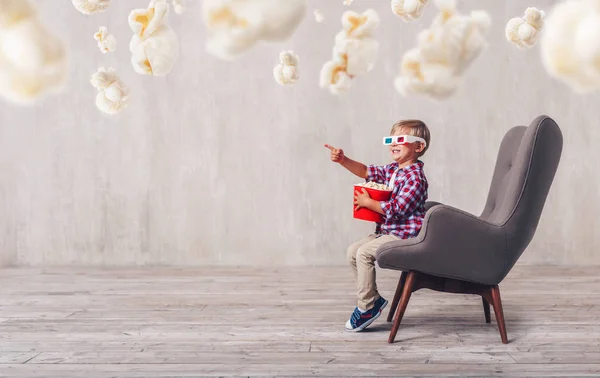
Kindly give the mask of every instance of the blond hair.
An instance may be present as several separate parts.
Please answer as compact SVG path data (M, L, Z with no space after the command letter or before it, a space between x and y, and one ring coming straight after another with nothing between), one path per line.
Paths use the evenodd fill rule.
M424 149L419 153L419 157L422 156L426 152L430 145L430 132L427 126L424 122L419 120L412 119L410 120L404 120L396 122L393 126L391 130L390 135L394 134L400 130L404 130L406 134L422 138L426 140L426 145Z

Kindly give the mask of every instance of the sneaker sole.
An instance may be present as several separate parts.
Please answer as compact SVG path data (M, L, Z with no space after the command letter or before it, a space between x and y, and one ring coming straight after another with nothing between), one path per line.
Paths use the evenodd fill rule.
M388 302L387 299L381 307L379 312L372 318L360 326L356 328L352 329L345 328L346 331L351 332L359 332L363 330L375 321L382 313L383 309L387 306Z

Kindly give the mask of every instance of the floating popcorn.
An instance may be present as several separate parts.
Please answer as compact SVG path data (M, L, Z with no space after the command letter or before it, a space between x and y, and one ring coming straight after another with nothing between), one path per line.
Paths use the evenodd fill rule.
M296 83L299 78L298 67L299 57L291 51L282 51L279 56L280 62L274 69L274 76L276 81L281 85L290 85Z
M379 44L373 37L373 32L379 26L380 20L378 15L375 11L370 9L363 13L362 15L352 11L348 11L343 14L342 19L343 30L336 35L333 51L333 59L325 64L322 69L320 77L320 87L329 89L332 94L340 94L348 90L351 85L351 80L356 76L365 74L372 70L376 62L379 48Z
M91 83L98 91L96 98L96 105L98 109L107 114L116 114L128 106L129 90L120 80L115 73L115 71L111 66L108 70L101 66L91 79Z
M108 7L110 3L110 0L71 0L76 9L82 13L88 15L93 14L99 12L104 12Z
M342 22L343 30L336 35L336 41L340 39L346 39L350 38L357 39L361 39L372 38L374 30L378 28L380 24L380 19L376 11L369 9L362 14L352 11L346 11L342 16Z
M326 63L323 67L320 74L320 88L328 88L332 94L340 95L346 92L350 89L352 82L352 77L347 72L347 56L342 56Z
M403 21L408 22L418 19L422 16L423 11L429 0L391 0L391 6L393 13L400 17Z
M436 99L442 99L448 97L454 93L462 81L462 77L472 62L486 46L485 36L491 24L491 20L488 14L482 11L474 11L468 16L459 14L456 10L454 0L435 0L436 5L440 11L430 27L419 34L418 39L418 47L407 52L403 58L400 75L395 81L395 87L403 96L412 93L426 95Z
M368 10L361 15L352 11L346 11L342 17L342 24L345 29L336 34L333 56L344 56L346 60L347 64L346 68L349 75L354 76L365 74L372 70L377 59L379 44L373 37L373 33L380 23L379 15L373 10Z
M177 36L168 24L169 4L164 0L152 0L147 9L136 9L132 10L129 16L129 24L134 33L130 43L130 50L132 54L131 62L136 72L145 75L163 76L168 74L174 66L177 60L179 53L179 44Z
M306 12L306 0L202 0L202 18L208 33L206 45L207 51L212 55L224 60L233 60L251 48L259 41L283 41L289 38L296 29Z
M545 21L545 30L541 37L541 51L543 64L550 75L565 83L577 93L583 94L600 90L600 0L568 0L555 6Z
M347 6L351 5L352 4L354 0L344 0L343 4Z
M459 14L455 8L456 0L435 0L440 10L440 14L435 18L430 28L420 33L418 37L418 44L426 60L454 66L457 74L462 74L469 67L472 62L483 50L486 46L485 36L491 25L491 19L488 13L481 11L473 11L467 16Z
M451 66L433 63L424 64L424 59L420 50L417 48L408 51L404 56L401 65L401 71L400 76L396 78L394 84L397 91L406 96L411 93L426 95L436 99L443 99L453 94L456 90L459 84L460 79L454 73Z
M537 42L539 34L543 27L545 14L543 11L533 7L530 7L525 10L525 14L523 18L519 17L513 18L506 24L505 32L506 38L520 48L530 48Z
M30 0L0 0L0 95L10 101L20 104L30 104L46 93L59 91L65 82L68 74L68 59L65 45L38 20L36 6Z
M174 12L179 15L183 14L185 10L185 5L184 0L172 0L173 8L174 8Z
M94 39L98 42L98 46L102 53L114 52L116 49L116 39L113 35L109 35L106 27L102 26L97 33L94 34Z
M319 10L318 9L314 11L314 15L316 22L321 23L324 21L324 17L323 13Z
M378 55L379 43L373 39L369 38L364 40L348 39L344 39L338 40L334 48L334 56L341 56L345 57L346 63L346 70L349 75L354 76L362 75L368 73L374 68Z

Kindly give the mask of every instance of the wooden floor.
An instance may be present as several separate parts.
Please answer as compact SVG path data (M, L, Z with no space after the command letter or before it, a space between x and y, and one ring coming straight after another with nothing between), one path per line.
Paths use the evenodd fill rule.
M414 293L394 345L386 343L391 324L385 321L388 309L365 333L344 332L344 324L355 305L350 269L344 267L279 269L231 268L196 268L83 269L79 268L35 269L0 269L0 376L45 377L94 377L269 376L541 376L600 376L600 268L518 267L500 284L510 344L502 345L492 313L492 324L485 324L480 297L446 294L423 290ZM399 273L379 270L379 291L391 302Z

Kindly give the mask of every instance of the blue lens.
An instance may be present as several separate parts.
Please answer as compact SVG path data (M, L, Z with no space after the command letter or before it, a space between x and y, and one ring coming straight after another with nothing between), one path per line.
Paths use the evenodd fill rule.
M387 144L391 144L392 143L392 139L393 138L389 137L385 139L385 143Z

